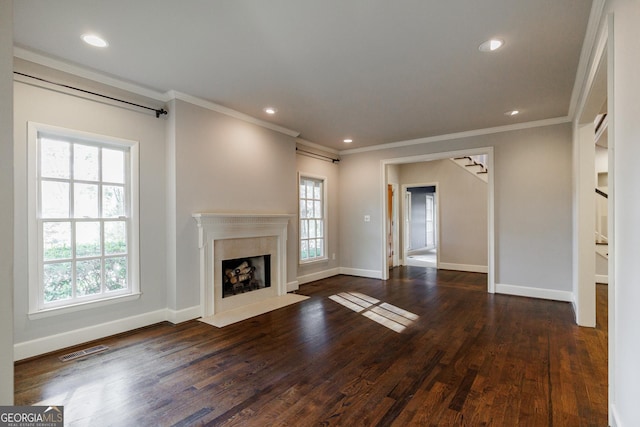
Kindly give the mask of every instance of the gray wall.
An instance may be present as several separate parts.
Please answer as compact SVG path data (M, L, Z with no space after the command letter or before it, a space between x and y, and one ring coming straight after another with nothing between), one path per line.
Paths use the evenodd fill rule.
M0 405L12 405L14 400L13 394L13 354L11 350L13 346L13 243L14 239L13 230L13 181L13 89L13 20L13 5L11 0L0 0L0 201L0 267L0 350Z
M381 161L421 155L484 147L494 147L496 267L496 283L571 292L572 263L571 240L571 170L571 124L556 125L387 149L343 154L341 163L340 222L343 267L364 270L381 274L381 214L382 192L380 188ZM371 215L371 222L362 222L363 215Z
M16 81L14 85L15 95L14 109L15 191L15 257L15 342L19 343L91 326L99 325L129 317L164 309L166 305L166 282L164 269L159 268L159 261L165 258L165 236L161 231L166 226L165 211L165 180L164 119L156 119L152 113L142 113L22 83ZM140 185L140 285L142 296L137 300L34 320L28 319L27 185L27 125L28 121L138 141L140 145L139 179Z
M175 307L168 307L177 311L200 305L199 256L196 224L191 215L196 212L232 212L297 213L297 207L295 139L291 137L177 99L172 105L175 135L167 135L174 147L174 159L167 159L175 165L175 176L170 178L168 199L176 202L169 209L175 209L175 263L177 276L173 285L169 277L169 287L176 287L168 293L175 293ZM296 275L297 256L296 235L292 219L288 229L288 281L295 281Z
M327 250L328 260L314 263L299 265L297 261L298 253L298 246L296 241L295 250L295 258L290 257L291 262L295 262L297 266L297 277L305 281L305 276L310 276L312 279L314 274L339 267L340 252L338 228L338 197L340 184L339 163L334 163L304 155L299 154L295 157L298 173L309 174L326 178L327 207L327 228L328 232L327 239L328 248ZM305 146L301 146L304 150L318 153L336 158L336 154L323 152ZM295 229L295 234L290 237L295 240L298 234L298 228L297 219L294 217Z
M437 182L439 221L439 260L441 264L451 264L475 266L487 266L488 229L487 202L488 195L487 184L448 159L428 162L414 163L401 165L401 180L402 184Z

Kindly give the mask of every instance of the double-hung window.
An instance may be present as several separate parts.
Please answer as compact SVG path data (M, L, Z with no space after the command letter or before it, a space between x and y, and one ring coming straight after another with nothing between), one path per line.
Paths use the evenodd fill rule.
M299 262L304 263L327 259L326 250L326 179L322 178L300 175L299 182Z
M123 140L31 123L29 127L29 216L30 288L30 314L138 294L138 223L137 142Z

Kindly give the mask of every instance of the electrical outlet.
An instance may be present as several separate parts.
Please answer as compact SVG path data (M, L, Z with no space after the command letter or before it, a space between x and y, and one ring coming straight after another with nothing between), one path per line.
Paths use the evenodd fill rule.
M370 215L365 215L364 218L364 222L370 222L371 218Z

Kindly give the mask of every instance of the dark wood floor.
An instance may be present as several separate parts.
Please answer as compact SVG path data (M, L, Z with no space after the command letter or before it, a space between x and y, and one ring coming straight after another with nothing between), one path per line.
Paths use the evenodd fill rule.
M67 425L162 426L218 425L231 426L483 426L607 426L607 335L606 286L598 285L598 327L594 329L575 327L571 304L486 293L486 275L407 267L394 269L390 280L384 281L346 276L338 276L302 286L299 293L311 296L310 300L220 329L193 320L179 325L160 324L98 342L110 346L109 351L63 364L55 353L15 365L15 405L49 404L64 405ZM420 316L400 334L327 298L341 292L359 292Z

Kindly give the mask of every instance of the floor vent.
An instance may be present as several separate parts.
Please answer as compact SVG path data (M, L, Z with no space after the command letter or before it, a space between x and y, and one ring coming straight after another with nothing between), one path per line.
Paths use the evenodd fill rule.
M63 362L70 361L107 350L109 347L101 345L96 346L81 350L58 357Z

